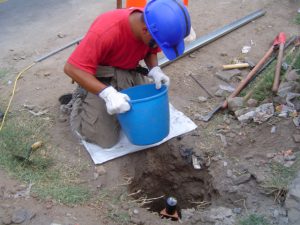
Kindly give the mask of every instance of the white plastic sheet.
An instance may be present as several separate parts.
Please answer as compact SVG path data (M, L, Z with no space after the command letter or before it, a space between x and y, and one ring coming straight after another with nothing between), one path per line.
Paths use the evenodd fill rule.
M114 146L112 148L106 149L94 144L90 143L83 140L82 142L95 164L101 164L108 161L128 154L150 148L161 144L167 141L172 138L183 134L191 131L197 128L197 125L190 119L181 112L177 110L170 104L170 132L168 136L161 141L157 143L150 145L143 146L139 146L131 144L123 132L121 132L120 139L118 143Z

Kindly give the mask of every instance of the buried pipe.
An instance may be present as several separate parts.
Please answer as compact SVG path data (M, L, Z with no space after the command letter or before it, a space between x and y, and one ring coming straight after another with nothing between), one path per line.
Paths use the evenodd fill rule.
M266 11L261 9L254 12L244 17L214 31L204 36L203 36L187 45L183 54L172 61L168 60L166 57L159 59L158 64L161 68L177 60L194 51L201 47L202 47L208 44L238 28L254 20L255 19L265 15Z

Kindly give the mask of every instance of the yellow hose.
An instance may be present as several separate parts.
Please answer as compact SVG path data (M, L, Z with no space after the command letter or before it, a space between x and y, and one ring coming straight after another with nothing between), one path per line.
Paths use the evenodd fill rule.
M4 123L6 118L12 101L15 94L16 86L17 86L17 82L21 75L28 70L37 63L35 63L35 62L33 63L27 67L22 70L17 76L14 83L12 94L10 98L9 102L4 114L1 124L0 129L0 133L2 129L4 125Z

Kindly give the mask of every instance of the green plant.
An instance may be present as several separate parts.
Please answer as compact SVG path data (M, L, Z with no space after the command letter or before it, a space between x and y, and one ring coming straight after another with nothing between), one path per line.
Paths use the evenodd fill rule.
M249 84L249 86L241 92L241 96L246 97L244 98L249 99L249 97L253 98L259 101L262 101L267 98L273 95L272 91L271 91L274 79L275 69L277 61L275 60L263 70L255 80ZM285 55L285 57L283 61L287 64L291 66L295 69L300 69L300 50L293 48L291 48ZM287 72L282 69L281 72L281 80L284 80ZM297 72L300 73L300 71Z
M283 165L279 163L275 163L271 164L271 175L261 186L265 189L266 193L270 195L274 195L276 201L280 203L284 201L288 190L288 186L290 183L295 177L297 173L300 169L300 161L299 159L295 161L295 163L290 167L286 167Z
M296 19L295 17L295 22L296 24L300 24L300 14L297 14Z
M32 190L39 198L52 198L62 203L70 205L83 203L89 200L91 196L89 190L76 184L78 179L80 168L56 165L55 164L53 159L48 154L44 154L49 150L45 145L36 150L31 150L31 145L38 140L46 140L45 136L46 130L44 129L50 125L42 119L31 116L25 113L17 115L11 114L0 134L0 167L4 168L7 171L13 176L24 182L33 184Z
M240 221L239 220L239 225L268 225L270 224L263 216L255 214L253 214L249 215L249 216L245 218Z

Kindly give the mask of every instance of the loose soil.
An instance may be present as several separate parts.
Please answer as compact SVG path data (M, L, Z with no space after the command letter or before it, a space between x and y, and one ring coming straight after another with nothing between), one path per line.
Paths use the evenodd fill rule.
M215 72L221 69L221 65L229 63L235 58L241 57L241 48L246 45L251 45L251 50L246 56L256 63L263 56L278 33L283 31L289 36L299 34L299 25L293 23L300 5L299 1L265 0L244 1L234 0L221 1L211 0L203 1L190 1L189 7L193 27L199 37L262 8L266 10L266 15L242 27L164 68L164 72L170 76L171 80L169 95L171 103L178 109L194 120L198 127L195 131L169 141L161 146L125 156L103 164L107 173L96 178L94 176L96 168L83 146L71 135L68 122L59 122L60 108L58 98L63 94L72 92L75 87L63 72L63 66L74 47L69 48L35 65L28 71L24 73L19 81L11 111L24 110L23 104L29 104L48 109L47 116L52 124L47 131L48 139L46 145L54 151L50 153L55 159L57 164L64 164L71 168L81 165L85 168L79 173L82 184L95 193L100 190L108 193L105 198L80 205L66 206L50 199L40 199L33 195L23 198L13 198L15 194L26 187L4 170L0 170L0 216L2 222L18 208L25 208L35 214L29 224L82 224L86 225L109 224L176 224L176 222L161 220L157 214L164 206L164 199L169 196L175 196L178 200L179 208L197 208L196 202L207 202L209 206L225 206L231 208L238 207L243 209L242 214L259 212L277 224L272 215L272 209L277 207L273 197L263 194L259 186L270 171L267 161L267 154L289 149L300 151L299 146L292 139L292 135L300 133L294 126L290 118L284 119L273 118L262 125L242 125L226 112L221 112L208 123L197 121L195 116L209 111L223 99L215 97L204 103L197 102L197 97L207 95L189 76L191 72L212 94L216 91L219 84L225 84L214 76ZM5 72L5 77L0 72L0 107L3 112L13 87L9 81L13 81L17 73L30 64L37 58L84 35L94 18L99 14L115 7L115 1L111 0L106 2L72 0L64 1L31 1L22 7L12 4L13 0L0 4L0 29L6 34L0 37L0 70ZM195 170L188 159L184 158L180 153L184 149L189 149L204 160L206 163L202 170ZM235 186L228 174L228 169L238 176L247 171L252 175L247 182ZM165 197L142 206L137 200L144 196L148 198ZM219 136L215 136L217 131L221 131L226 137L229 146L224 146ZM269 133L273 124L278 128L275 134ZM140 190L140 194L130 195ZM244 70L242 75L246 75L248 71Z

